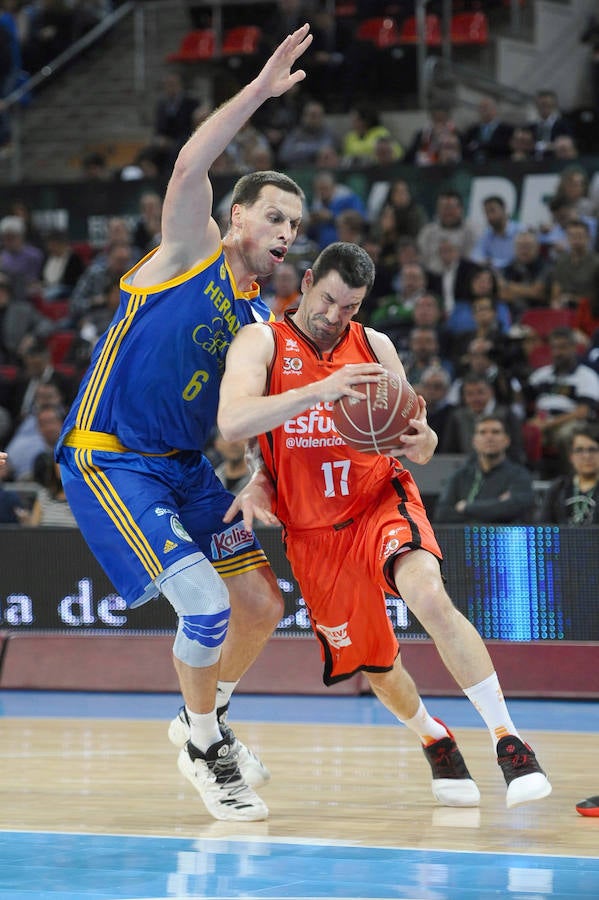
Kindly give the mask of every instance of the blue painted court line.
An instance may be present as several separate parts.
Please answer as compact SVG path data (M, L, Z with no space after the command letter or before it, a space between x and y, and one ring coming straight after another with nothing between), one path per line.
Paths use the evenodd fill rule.
M0 717L78 717L171 720L182 702L179 694L105 693L0 690ZM302 696L235 694L231 704L230 717L232 721L258 721L284 723L319 723L373 725L391 725L396 721L375 697L369 696ZM508 705L514 721L523 729L590 732L599 732L599 701L587 701L508 698ZM468 700L461 697L426 697L425 701L432 715L440 717L452 727L484 727L481 719Z
M179 898L289 898L370 898L401 898L405 900L494 900L512 897L516 900L596 900L599 895L599 860L590 858L381 848L262 839L216 840L19 832L0 834L0 897L21 900L157 900Z

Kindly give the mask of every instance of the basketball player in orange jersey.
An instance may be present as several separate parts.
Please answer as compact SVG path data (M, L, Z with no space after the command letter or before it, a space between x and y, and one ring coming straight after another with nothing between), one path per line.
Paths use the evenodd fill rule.
M552 789L531 748L523 741L511 719L487 649L473 625L455 608L444 587L440 569L441 553L412 475L395 456L425 464L433 455L438 439L427 423L425 402L421 396L410 435L403 435L396 456L361 453L345 444L332 425L333 402L344 395L361 399L360 384L376 382L382 366L404 376L403 366L388 336L352 321L374 281L374 266L367 253L357 245L338 242L327 247L303 277L300 307L282 321L245 327L231 344L221 389L218 422L222 432L230 441L258 436L264 466L234 502L226 516L242 511L248 529L256 517L268 525L280 521L285 529L286 551L310 614L313 629L321 644L325 683L330 685L363 670L376 696L402 722L419 736L432 771L432 791L438 802L451 806L473 806L479 803L479 791L448 728L428 713L408 672L402 667L398 643L386 612L385 592L400 596L433 639L446 666L485 721L506 782L508 807L547 796Z

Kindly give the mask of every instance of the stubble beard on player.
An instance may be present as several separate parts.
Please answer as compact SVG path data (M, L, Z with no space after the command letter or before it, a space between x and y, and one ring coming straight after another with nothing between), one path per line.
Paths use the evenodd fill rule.
M307 328L310 335L316 344L323 350L328 350L333 348L338 341L342 330L339 325L332 325L322 316L313 316L307 324Z

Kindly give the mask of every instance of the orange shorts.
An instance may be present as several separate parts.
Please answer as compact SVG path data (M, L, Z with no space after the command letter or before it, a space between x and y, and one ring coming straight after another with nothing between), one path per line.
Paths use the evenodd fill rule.
M350 677L359 670L384 671L391 669L399 650L399 645L386 609L385 594L398 595L392 580L394 559L399 553L412 549L425 549L441 560L442 554L413 479L409 470L401 470L383 489L377 499L349 524L339 530L328 528L287 532L286 552L309 612L314 632L321 642L321 653L324 663L323 682L328 685Z

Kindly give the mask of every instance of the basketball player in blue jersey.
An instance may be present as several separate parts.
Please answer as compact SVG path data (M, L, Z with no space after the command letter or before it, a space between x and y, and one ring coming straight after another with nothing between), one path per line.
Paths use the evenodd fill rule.
M209 812L218 819L261 820L269 810L252 788L267 781L270 775L259 759L238 741L226 721L227 704L237 682L262 649L282 615L282 602L276 580L252 531L244 529L242 519L225 525L222 519L233 498L221 484L201 451L215 422L225 354L234 335L246 324L267 319L270 311L261 300L256 279L270 275L283 260L297 233L302 213L303 191L283 173L260 172L243 176L234 188L229 227L223 239L212 215L213 194L207 171L246 121L268 98L280 96L304 78L305 72L291 69L313 40L306 24L281 42L255 79L209 117L188 140L177 158L164 198L161 245L121 278L121 303L107 332L100 338L56 449L67 498L87 543L129 606L135 607L163 593L177 613L178 625L172 654L185 704L168 731L170 740L180 747L178 767L199 792Z

